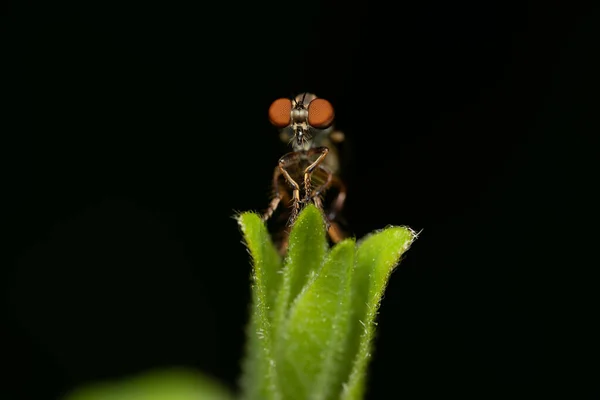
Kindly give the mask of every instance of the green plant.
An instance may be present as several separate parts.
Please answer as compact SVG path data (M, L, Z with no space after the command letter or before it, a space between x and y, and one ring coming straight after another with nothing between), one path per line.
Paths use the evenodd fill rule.
M329 248L322 216L315 206L309 205L303 209L290 232L288 253L283 260L277 252L259 215L251 211L236 216L253 260L252 279L252 300L250 320L247 329L247 342L241 382L241 398L249 400L328 399L355 400L362 398L365 391L367 367L371 356L376 316L383 293L391 272L417 235L407 227L389 227L371 234L357 242L351 237ZM130 399L179 400L203 399L228 400L234 398L229 392L210 379L184 370L176 371L156 372L117 384L99 384L73 392L66 400L109 400Z
M390 274L417 235L411 229L404 227L390 227L374 233L356 243L354 239L347 239L328 249L322 217L316 207L309 205L300 214L291 231L287 257L282 260L271 242L268 232L257 214L249 212L239 215L238 220L253 259L252 289L253 301L251 318L248 328L247 355L243 366L242 391L244 399L362 399L365 390L366 370L371 354L377 310Z

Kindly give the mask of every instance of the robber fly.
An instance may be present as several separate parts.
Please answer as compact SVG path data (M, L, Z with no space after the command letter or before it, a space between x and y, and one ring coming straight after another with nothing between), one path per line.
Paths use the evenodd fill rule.
M287 236L302 207L311 202L321 211L331 240L335 243L339 242L345 235L339 225L335 220L342 208L346 197L346 187L337 175L339 171L339 160L336 145L345 139L343 133L333 129L334 109L330 102L309 93L303 93L291 99L283 98L275 100L269 108L269 121L280 130L280 139L291 144L293 150L280 158L272 179L273 198L262 217L263 221L267 221L277 209L282 201L291 205L279 217L288 219L285 226L280 232L279 247L282 254L287 247ZM333 189L334 196L323 197L328 189Z

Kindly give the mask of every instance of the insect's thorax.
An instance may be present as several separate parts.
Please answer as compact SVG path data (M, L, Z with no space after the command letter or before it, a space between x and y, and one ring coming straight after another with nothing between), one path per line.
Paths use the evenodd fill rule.
M322 165L329 169L331 173L336 174L339 172L340 165L339 164L339 153L336 144L331 141L330 134L333 128L329 128L321 131L317 131L311 139L310 145L302 149L303 150L308 151L310 148L327 147L329 151L322 163ZM312 160L316 159L316 157Z

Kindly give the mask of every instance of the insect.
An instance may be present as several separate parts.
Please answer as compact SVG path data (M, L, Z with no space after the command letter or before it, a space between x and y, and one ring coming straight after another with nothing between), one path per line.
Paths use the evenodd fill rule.
M263 221L267 221L279 207L281 202L287 202L291 206L279 217L287 219L284 228L280 230L279 247L282 254L287 247L287 236L302 207L311 202L322 212L329 236L332 242L337 243L346 236L340 226L335 220L342 208L346 197L346 187L338 175L340 164L336 145L344 140L343 133L333 128L334 110L330 102L309 93L302 93L291 99L281 98L274 101L269 108L269 120L275 127L279 128L281 140L290 144L293 150L280 158L274 172L272 181L273 197L268 208L262 216ZM335 188L333 196L329 195L325 199L325 192Z

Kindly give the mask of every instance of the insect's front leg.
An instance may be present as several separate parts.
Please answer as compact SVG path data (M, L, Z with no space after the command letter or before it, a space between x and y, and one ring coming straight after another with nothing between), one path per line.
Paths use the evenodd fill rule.
M307 156L309 157L315 154L319 154L316 160L307 167L304 172L304 184L305 194L304 201L307 201L312 198L311 193L312 188L311 179L312 174L315 169L320 165L323 160L327 155L329 151L328 147L321 146L323 147L312 148L307 151Z
M323 218L325 222L328 233L333 243L337 243L347 236L346 234L335 220L336 217L343 207L346 197L346 188L344 183L339 177L335 176L323 165L319 165L317 168L327 174L327 178L325 182L314 190L311 195L314 204L320 209L323 214ZM320 195L325 191L332 187L337 188L337 193L330 206L328 212L325 212Z
M292 209L288 223L291 227L298 215L300 208L301 203L300 198L300 187L296 181L292 178L287 170L290 166L299 162L300 158L300 154L297 152L293 152L287 154L280 158L278 165L279 169L288 183L292 187L293 191L292 196Z

